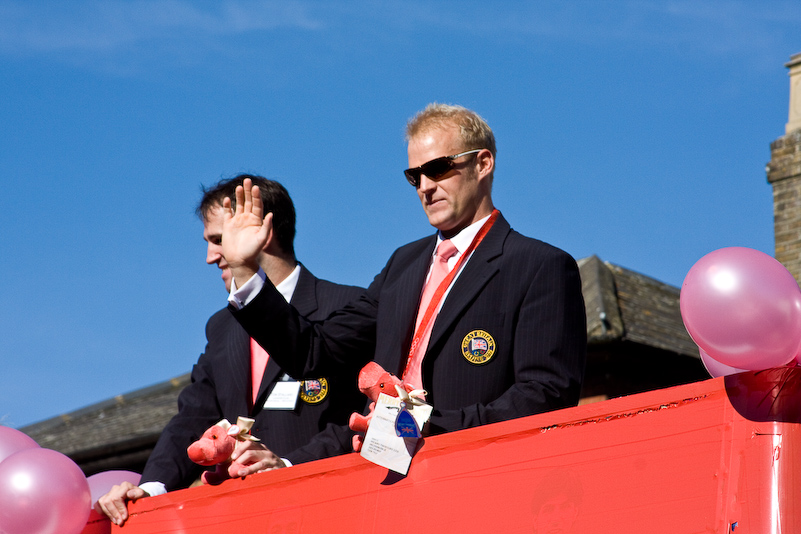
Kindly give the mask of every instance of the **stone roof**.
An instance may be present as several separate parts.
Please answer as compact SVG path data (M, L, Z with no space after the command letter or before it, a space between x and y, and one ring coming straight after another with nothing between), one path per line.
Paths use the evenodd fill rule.
M579 260L588 324L588 343L592 345L616 340L632 342L700 359L698 348L685 329L679 309L680 289L657 280L607 262L602 262L596 255Z
M58 416L20 429L42 446L63 452L75 460L87 473L122 467L114 463L124 456L143 465L164 426L177 411L177 397L181 390L190 383L190 375L186 374L153 386L115 397L70 413ZM679 289L613 264L603 262L595 255L579 261L587 315L589 347L623 341L698 358L698 349L685 330L679 311Z
M90 406L18 429L31 437L42 447L57 450L69 456L87 471L99 471L107 469L101 462L94 470L92 465L102 459L123 455L132 455L143 464L168 420L177 413L177 399L181 390L190 383L190 373L167 381L106 400Z

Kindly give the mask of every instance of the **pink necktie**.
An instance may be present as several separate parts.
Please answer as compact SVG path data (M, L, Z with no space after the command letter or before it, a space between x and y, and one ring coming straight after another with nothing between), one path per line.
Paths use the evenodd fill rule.
M252 405L254 405L258 396L260 386L269 357L268 353L252 338L250 338L251 366L251 370L252 374L251 378L252 388Z
M415 324L417 329L437 288L449 272L447 261L459 251L450 240L443 240L439 245L436 252L430 277L424 289ZM411 360L408 372L404 375L403 380L417 389L423 389L421 373L422 361L426 351L435 320L435 315L429 322L421 340Z

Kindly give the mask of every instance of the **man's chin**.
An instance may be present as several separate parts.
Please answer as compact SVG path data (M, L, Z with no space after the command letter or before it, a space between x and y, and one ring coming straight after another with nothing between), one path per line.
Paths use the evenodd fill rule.
M442 233L445 238L449 238L459 233L466 226L461 226L457 224L450 220L446 220L436 219L429 218L430 224Z
M435 212L428 212L427 217L430 225L444 233L450 231L454 226L451 220L450 222L447 217L443 216L443 214Z

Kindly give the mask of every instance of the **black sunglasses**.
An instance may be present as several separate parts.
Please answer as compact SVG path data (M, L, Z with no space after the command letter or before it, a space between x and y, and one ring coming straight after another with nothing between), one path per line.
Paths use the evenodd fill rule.
M454 160L462 156L479 152L485 149L476 149L453 155L440 157L429 161L418 167L406 169L404 173L408 181L413 187L418 188L420 183L420 177L424 174L430 179L435 181L439 179L455 167Z

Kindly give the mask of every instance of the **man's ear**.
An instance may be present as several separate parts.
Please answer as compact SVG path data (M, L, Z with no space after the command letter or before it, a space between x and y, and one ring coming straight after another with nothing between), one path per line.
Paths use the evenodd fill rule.
M269 253L275 255L281 255L282 252L272 225L273 221L273 212L268 212L264 218L264 224L269 225L269 234L266 242L262 249L263 252Z
M494 157L491 151L487 149L485 149L476 154L476 164L479 178L482 178L486 176L491 175L494 170Z

